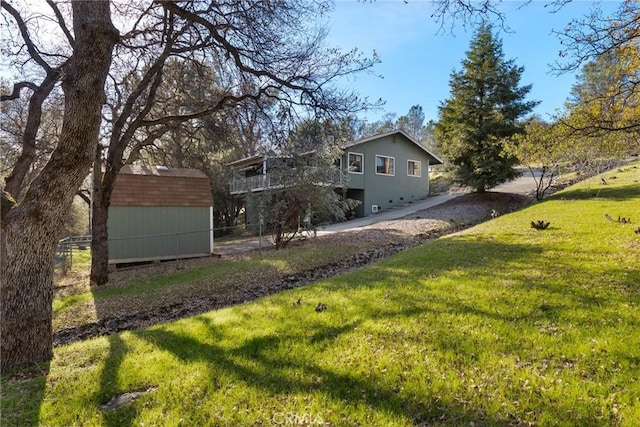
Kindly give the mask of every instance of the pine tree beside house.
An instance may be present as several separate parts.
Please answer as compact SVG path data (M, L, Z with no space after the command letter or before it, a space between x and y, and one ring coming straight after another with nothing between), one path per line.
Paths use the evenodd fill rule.
M494 186L517 177L518 171L514 168L518 158L504 150L505 143L514 135L525 131L518 120L531 112L538 102L525 100L532 86L519 86L524 68L516 65L514 60L505 60L501 40L495 36L490 25L482 23L475 33L466 57L462 62L462 70L452 72L450 79L450 97L442 103L439 109L439 121L436 126L436 138L444 154L450 161L455 181L483 192Z

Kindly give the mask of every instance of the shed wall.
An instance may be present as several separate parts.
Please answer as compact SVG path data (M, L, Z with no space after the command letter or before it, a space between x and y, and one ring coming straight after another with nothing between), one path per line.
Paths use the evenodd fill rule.
M210 225L211 211L209 207L143 206L110 206L108 225L109 235L109 263L130 262L157 259L171 259L198 256L205 256L211 254Z

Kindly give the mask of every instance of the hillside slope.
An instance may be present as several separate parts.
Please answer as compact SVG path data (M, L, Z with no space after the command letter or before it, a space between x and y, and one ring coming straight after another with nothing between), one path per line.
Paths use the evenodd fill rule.
M2 380L2 425L206 425L217 426L272 425L399 426L422 425L638 425L640 421L640 352L640 233L640 172L637 164L606 174L607 186L597 178L566 189L543 202L397 254L373 266L244 304L158 326L58 347L50 367L23 372ZM551 224L545 230L535 230L529 223L540 220ZM617 220L630 217L630 224Z

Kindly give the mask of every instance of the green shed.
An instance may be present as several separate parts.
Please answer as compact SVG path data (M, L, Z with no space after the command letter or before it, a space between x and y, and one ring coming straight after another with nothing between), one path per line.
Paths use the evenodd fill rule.
M109 264L115 264L207 256L211 255L213 248L213 204L209 179L201 170L155 166L125 165L118 174L111 197L108 222Z

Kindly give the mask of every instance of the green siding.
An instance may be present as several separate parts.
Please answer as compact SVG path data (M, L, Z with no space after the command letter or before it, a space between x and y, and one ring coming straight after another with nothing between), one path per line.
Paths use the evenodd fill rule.
M111 263L125 260L164 259L210 254L210 207L164 207L112 206L109 210L108 230L109 236L109 257Z
M429 190L428 172L429 158L425 152L403 136L399 134L394 134L351 147L345 150L344 163L349 152L364 154L364 174L348 173L348 180L347 185L349 189L364 189L363 202L362 206L358 211L358 215L367 216L371 214L372 205L377 205L383 210L395 206L422 199L428 196ZM395 176L389 176L376 174L376 155L395 158ZM421 177L407 176L407 160L421 161Z

